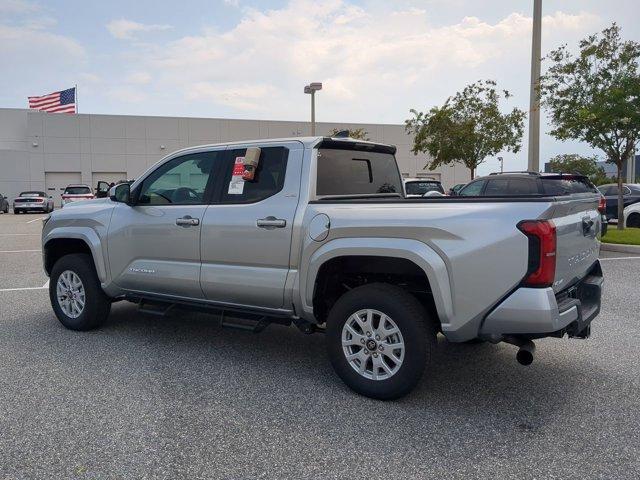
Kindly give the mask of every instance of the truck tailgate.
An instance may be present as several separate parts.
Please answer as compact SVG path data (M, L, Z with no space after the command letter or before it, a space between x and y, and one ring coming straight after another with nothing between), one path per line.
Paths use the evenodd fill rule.
M566 197L560 197L554 205L549 217L556 226L557 243L556 252L556 273L553 288L556 293L569 287L584 277L599 257L600 243L601 216L598 210L598 196L588 194L577 194Z

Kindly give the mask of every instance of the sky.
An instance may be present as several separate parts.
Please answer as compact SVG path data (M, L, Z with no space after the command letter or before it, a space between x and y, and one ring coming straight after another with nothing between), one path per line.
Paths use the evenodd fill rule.
M0 0L0 107L26 108L28 95L40 95L78 85L79 112L88 113L291 120L309 119L309 97L302 92L305 83L323 81L323 90L317 94L317 121L402 124L410 116L409 109L426 110L443 102L466 85L481 79L492 79L514 95L503 107L528 109L529 96L532 0L267 0L185 0L174 2L145 0L77 1ZM576 51L579 40L617 21L625 38L640 41L640 2L636 0L543 0L542 55L564 43ZM546 133L551 129L542 115L541 163L560 153L598 154L581 142L559 142ZM527 131L519 154L504 153L506 171L526 168ZM481 174L498 169L498 160L490 159L478 170Z

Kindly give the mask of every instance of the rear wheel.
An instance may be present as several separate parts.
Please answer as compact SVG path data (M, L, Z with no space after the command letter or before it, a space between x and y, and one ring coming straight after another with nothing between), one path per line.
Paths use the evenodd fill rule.
M631 213L627 219L627 223L626 225L627 227L636 228L640 228L640 213Z
M411 391L419 381L435 345L436 331L426 311L414 296L395 286L386 284L369 284L350 290L337 301L330 312L327 321L327 349L332 366L340 378L353 390L368 397L387 400L402 397Z
M111 304L110 299L103 293L91 256L86 254L70 254L59 259L55 264L51 273L49 288L50 300L55 313L60 322L67 328L74 330L84 331L96 328L102 324L109 315Z

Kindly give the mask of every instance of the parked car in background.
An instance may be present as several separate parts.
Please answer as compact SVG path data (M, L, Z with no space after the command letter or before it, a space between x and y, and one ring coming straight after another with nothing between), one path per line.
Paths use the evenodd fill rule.
M14 214L24 213L30 211L38 211L46 213L52 212L54 209L53 197L45 195L45 192L39 191L26 191L19 194L19 196L13 200L13 208Z
M450 188L449 193L450 196L456 196L459 192L466 184L464 183L459 183Z
M62 205L63 207L68 204L74 202L84 200L90 200L96 198L91 189L88 185L78 184L74 184L66 187L62 195Z
M640 202L638 202L627 206L624 210L624 216L625 226L632 228L640 228Z
M494 173L484 177L477 178L468 184L459 191L458 196L512 196L516 197L540 195L562 195L586 193L590 194L600 193L586 176L576 174L525 172L512 172L510 173ZM601 235L605 235L608 227L605 211L605 198L601 193L598 209L601 215Z
M404 180L405 193L408 198L415 198L424 196L432 192L437 192L445 196L445 192L440 181L432 178L408 178Z
M618 184L605 184L597 187L604 196L606 200L606 213L607 219L618 219ZM623 184L623 197L624 207L640 202L640 184Z
M2 194L0 194L0 212L7 213L8 213L9 209L9 204L7 198Z

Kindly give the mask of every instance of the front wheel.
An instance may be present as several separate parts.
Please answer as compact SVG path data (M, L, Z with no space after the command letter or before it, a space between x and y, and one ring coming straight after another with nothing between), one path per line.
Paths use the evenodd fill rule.
M110 300L104 293L100 285L91 256L86 254L70 254L59 259L55 264L51 273L49 288L50 300L55 313L60 322L67 328L74 330L84 331L96 328L104 322L109 314L111 306Z
M335 303L328 316L326 338L329 358L336 373L353 390L368 397L385 400L397 399L409 393L418 383L428 362L436 340L436 331L426 311L414 296L396 286L385 284L369 284L350 290Z

